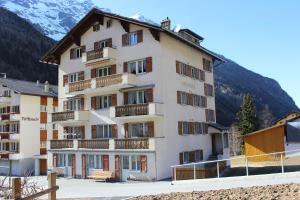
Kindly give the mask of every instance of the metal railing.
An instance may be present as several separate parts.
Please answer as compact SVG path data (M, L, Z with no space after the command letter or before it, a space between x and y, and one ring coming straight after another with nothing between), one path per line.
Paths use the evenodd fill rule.
M286 173L284 172L300 171L300 149L295 149L295 150L279 152L249 156L241 156L233 157L226 159L215 160L199 162L195 162L171 166L173 173L173 181L182 180L200 179L211 178L229 177L242 176L246 176L263 174Z

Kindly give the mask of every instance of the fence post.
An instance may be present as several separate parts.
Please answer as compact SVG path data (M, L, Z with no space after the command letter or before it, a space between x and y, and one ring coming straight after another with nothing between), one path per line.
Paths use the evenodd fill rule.
M49 174L48 175L48 188L54 188L52 187L56 186L56 173L51 173ZM48 194L48 199L51 200L56 200L56 190L52 191L52 192Z
M194 181L196 178L196 165L194 163Z
M284 173L284 169L283 158L283 153L281 153L281 165L282 173Z
M176 181L176 167L172 168L174 169L174 181Z
M13 178L12 183L12 197L14 200L18 200L21 199L21 178Z
M220 178L220 175L219 172L220 174L219 169L219 162L217 160L217 177Z
M246 176L250 175L249 174L248 167L248 163L247 156L245 156L246 162Z

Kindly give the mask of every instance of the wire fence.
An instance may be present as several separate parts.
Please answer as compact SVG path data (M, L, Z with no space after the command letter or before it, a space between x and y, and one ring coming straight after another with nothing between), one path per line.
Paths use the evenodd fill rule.
M245 176L265 174L270 174L290 172L300 171L300 149L296 149L294 150L281 152L277 152L265 154L261 154L252 156L237 156L226 159L208 161L192 163L188 163L179 165L175 165L171 166L173 173L173 181L182 180L202 179L213 178L228 177Z

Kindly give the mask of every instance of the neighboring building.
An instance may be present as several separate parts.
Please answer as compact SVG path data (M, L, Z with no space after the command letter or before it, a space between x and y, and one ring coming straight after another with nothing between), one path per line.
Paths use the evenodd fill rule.
M300 117L300 112L292 112L288 114L276 121L275 121L274 125L281 125L286 123L286 122L297 118Z
M174 33L170 28L171 24L169 19L164 20L160 26L150 24L113 14L93 9L53 48L42 58L43 62L59 65L59 113L52 113L52 122L58 125L59 139L49 141L48 164L52 169L71 177L85 177L92 174L96 170L108 170L113 172L116 178L124 181L128 179L147 180L158 180L171 177L172 173L170 166L175 164L206 160L213 154L213 141L223 140L212 140L208 123L216 123L213 66L213 61L219 58L199 44L204 39L186 28ZM221 133L217 128L212 134ZM224 153L219 148L215 153Z
M52 139L52 125L48 123L48 113L51 113L57 109L57 87L50 85L47 83L44 84L5 78L0 78L0 114L1 118L0 125L0 174L5 175L9 174L18 176L23 175L28 175L33 174L35 161L38 164L35 171L36 174L47 174L47 158L46 139Z
M293 151L297 150L299 152L293 152L299 154L300 150L300 115L294 114L296 113L292 113L279 120L274 126L261 130L248 134L244 136L245 148L245 156L252 156L256 155L272 153L276 152ZM254 161L259 161L272 160L275 158L272 156L260 156L251 159Z

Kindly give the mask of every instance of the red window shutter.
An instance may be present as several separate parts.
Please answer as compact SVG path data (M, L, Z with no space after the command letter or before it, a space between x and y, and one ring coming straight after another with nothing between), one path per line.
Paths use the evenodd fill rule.
M57 154L55 153L54 152L53 157L52 163L53 167L57 167L57 161L58 163L57 158Z
M138 32L137 30L137 39L138 43L144 42L143 41L143 30L139 30Z
M183 152L179 153L179 163L182 164L183 164L183 153L181 153Z
M76 158L75 154L72 154L72 177L75 177L76 175Z
M96 76L96 69L91 69L91 78L95 78Z
M150 137L154 137L154 122L152 121L147 123L148 129L148 136Z
M186 65L186 76L192 77L191 76L191 66L190 65Z
M147 171L147 156L146 155L142 155L140 158L141 163L140 164L141 168L141 172L146 173Z
M75 49L73 48L71 49L70 50L70 59L73 59L75 56Z
M81 139L85 139L85 126L82 126L80 127L81 131Z
M117 106L117 94L113 94L111 95L112 97L112 106Z
M112 74L116 74L116 65L111 65L111 70Z
M120 166L119 167L120 160L120 156L119 155L115 155L115 179L118 180L120 179L120 170L119 172L120 168L119 170Z
M128 138L128 123L124 123L125 139L126 138Z
M190 153L189 151L189 162L195 162L195 151L191 151Z
M194 134L194 122L189 122L189 134Z
M64 87L67 83L68 85L68 75L63 75L63 85Z
M84 80L84 71L80 71L79 74L79 80Z
M148 103L154 102L153 101L153 89L151 88L149 89L147 89L147 97Z
M96 110L96 97L94 96L95 97L91 97L91 108L94 110Z
M180 61L176 61L176 73L180 74L178 73L180 73L179 62Z
M123 71L125 74L128 70L128 64L129 63L125 62L123 64Z
M177 103L180 104L181 104L181 92L179 91L177 91Z
M8 106L7 109L7 113L10 113L10 106Z
M81 106L81 110L84 110L84 100L83 96L80 100Z
M209 113L208 109L205 109L206 122L208 122L209 121L208 116L208 111Z
M181 135L183 134L182 129L182 122L180 120L178 123L178 134Z
M97 41L98 42L94 42L94 50L98 50L99 48L99 42Z
M82 178L86 178L86 155L82 154Z
M110 38L106 40L107 42L107 46L112 48L112 38Z
M146 60L146 71L148 72L152 72L152 57L147 57Z
M188 94L188 105L193 105L193 94Z
M122 37L122 46L128 46L129 44L129 34L123 34Z
M102 161L103 164L103 171L109 171L109 156L107 155L103 155L102 158L103 163Z
M127 105L128 103L128 92L125 92L123 93L124 97L124 105Z
M92 139L93 139L97 138L96 134L97 136L96 129L96 125L92 125L91 127L92 131Z
M113 124L112 127L112 138L118 138L117 125L118 124Z

